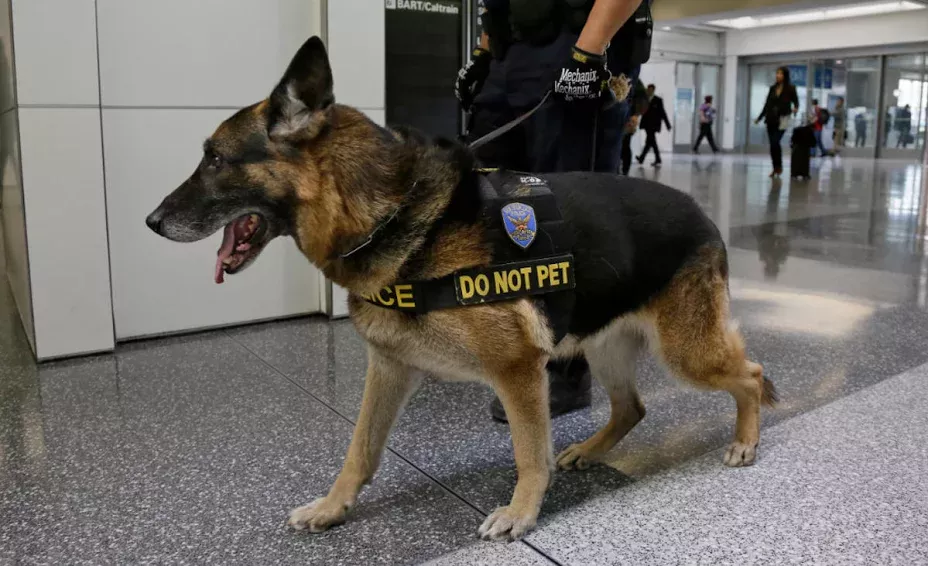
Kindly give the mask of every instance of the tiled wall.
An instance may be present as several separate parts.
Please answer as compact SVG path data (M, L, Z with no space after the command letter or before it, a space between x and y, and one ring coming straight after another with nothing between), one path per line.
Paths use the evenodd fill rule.
M321 31L320 0L11 0L0 18L0 26L12 18L12 34L1 30L4 77L12 77L11 43L15 45L17 112L6 81L2 84L4 187L3 215L9 274L28 331L34 322L37 356L42 359L112 349L114 340L273 318L319 310L322 287L318 272L308 264L290 240L274 241L255 267L217 287L211 278L219 236L197 244L178 245L156 237L144 224L145 215L190 174L199 160L202 142L231 112L268 95L298 47L310 35ZM20 140L22 172L14 158Z
M337 102L357 107L363 111L374 121L381 125L385 124L385 16L383 0L329 0L328 5L327 34L328 46L334 78L334 91ZM347 315L347 294L345 290L333 285L330 294L329 314L336 317Z
M0 224L3 230L4 258L6 274L29 341L34 346L35 340L29 277L19 144L19 115L16 106L11 7L10 0L0 1L0 176L2 183L0 190Z
M103 185L102 158L96 65L96 36L93 0L12 0L12 15L22 163L22 175L32 307L37 357L46 358L112 349L113 339Z
M298 0L97 0L105 157L116 335L118 339L265 319L320 310L321 280L289 238L274 241L253 267L217 286L212 281L213 264L221 237L217 235L196 244L179 245L154 236L143 223L145 215L192 172L201 158L201 145L220 122L241 107L263 99L276 84L299 45L322 27L310 1Z

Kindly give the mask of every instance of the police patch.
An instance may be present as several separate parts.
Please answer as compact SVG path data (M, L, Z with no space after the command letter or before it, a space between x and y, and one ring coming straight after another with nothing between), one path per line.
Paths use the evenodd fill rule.
M505 205L501 210L503 220L506 231L512 241L517 245L523 249L527 249L535 240L537 229L537 223L534 210L531 206L521 203L516 202Z

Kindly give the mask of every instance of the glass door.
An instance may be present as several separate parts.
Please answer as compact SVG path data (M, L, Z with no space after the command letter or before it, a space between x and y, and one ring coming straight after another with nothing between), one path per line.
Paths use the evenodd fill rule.
M674 104L673 136L674 150L688 152L691 148L694 141L694 131L697 126L696 113L697 104L696 99L696 64L679 62L676 65L676 90Z
M928 122L928 76L926 76L926 53L886 56L883 77L883 109L879 143L879 154L884 157L920 160L924 150L926 122Z
M703 104L706 96L713 96L712 104L716 111L716 119L713 123L712 130L715 139L719 140L719 114L722 102L720 85L721 69L721 65L705 64L700 64L698 68L699 84L696 109ZM698 136L700 127L697 110L696 127L693 135Z
M843 62L845 72L845 103L846 113L845 128L841 150L844 155L855 157L874 157L878 138L878 130L880 86L880 57L864 57L848 59ZM841 65L840 59L836 64Z

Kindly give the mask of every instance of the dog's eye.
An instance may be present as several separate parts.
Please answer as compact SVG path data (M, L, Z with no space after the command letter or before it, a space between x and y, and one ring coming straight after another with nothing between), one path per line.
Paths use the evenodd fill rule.
M221 168L224 162L221 156L214 154L207 157L208 161L208 166L213 169L217 169Z

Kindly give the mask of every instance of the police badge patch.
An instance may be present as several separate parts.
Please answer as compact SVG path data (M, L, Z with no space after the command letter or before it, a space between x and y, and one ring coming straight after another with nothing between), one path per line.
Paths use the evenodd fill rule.
M532 207L522 203L515 202L506 205L501 210L503 220L507 233L512 241L524 250L528 248L535 240L537 229L537 223L534 210Z

